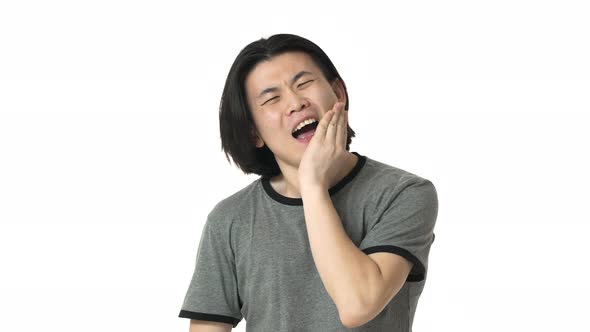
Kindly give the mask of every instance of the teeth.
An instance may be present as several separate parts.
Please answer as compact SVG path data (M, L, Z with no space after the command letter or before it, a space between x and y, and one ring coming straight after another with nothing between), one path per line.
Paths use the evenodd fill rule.
M307 125L318 121L314 119L309 119L305 120L298 125L293 131L293 133L298 130Z

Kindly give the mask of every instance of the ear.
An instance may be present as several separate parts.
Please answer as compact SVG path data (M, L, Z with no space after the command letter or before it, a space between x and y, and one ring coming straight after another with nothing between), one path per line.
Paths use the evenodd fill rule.
M264 142L256 130L255 129L252 133L252 135L253 141L256 147L259 148L263 147L265 143Z
M346 106L347 101L343 80L339 77L335 79L331 85L333 90L337 97L338 101L339 101L343 102Z

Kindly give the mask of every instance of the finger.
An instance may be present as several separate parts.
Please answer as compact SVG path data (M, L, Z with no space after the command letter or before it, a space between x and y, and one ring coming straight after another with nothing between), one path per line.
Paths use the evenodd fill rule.
M333 143L336 142L336 138L338 129L338 125L340 122L342 110L342 103L337 102L334 106L333 110L335 113L329 124L326 134L326 140L328 140Z
M321 119L316 129L314 134L314 138L317 140L323 141L325 138L326 132L330 122L333 117L334 113L332 110L326 113Z
M348 117L348 111L342 109L340 119L336 136L336 144L338 144L343 148L347 147L346 146L347 137Z

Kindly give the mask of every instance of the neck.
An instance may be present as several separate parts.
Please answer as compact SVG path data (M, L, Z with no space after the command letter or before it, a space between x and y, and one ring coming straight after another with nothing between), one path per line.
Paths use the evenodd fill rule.
M280 163L279 166L281 170L281 174L271 178L270 182L274 190L281 195L292 198L301 198L298 177L298 168ZM358 160L357 156L350 152L347 152L347 161L337 170L338 174L329 185L330 189L340 181L348 174L352 171Z

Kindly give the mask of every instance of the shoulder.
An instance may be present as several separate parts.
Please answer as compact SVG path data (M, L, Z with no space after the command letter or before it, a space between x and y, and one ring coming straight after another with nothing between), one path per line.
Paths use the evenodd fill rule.
M247 208L250 199L255 196L253 191L258 190L260 178L253 181L245 187L218 202L210 211L207 218L209 222L229 222L240 218L239 213Z
M363 195L365 204L374 216L382 217L385 214L393 214L406 217L395 217L400 220L405 219L411 220L410 216L417 216L419 212L424 217L424 220L428 220L430 225L434 222L438 213L438 197L437 190L432 181L424 177L400 168L377 161L371 159L367 159L365 173L363 176L366 182L362 186Z
M431 192L436 190L432 181L422 176L398 167L390 165L367 157L366 163L360 175L362 182L366 184L374 192L382 192L394 196L409 188L419 188L420 191Z

